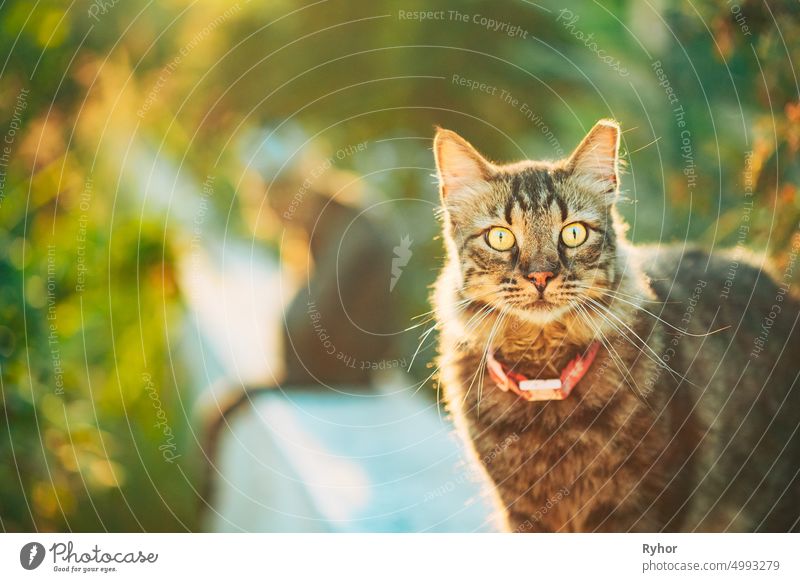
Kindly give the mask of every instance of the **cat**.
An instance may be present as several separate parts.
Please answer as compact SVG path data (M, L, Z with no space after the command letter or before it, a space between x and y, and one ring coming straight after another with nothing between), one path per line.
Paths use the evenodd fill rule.
M389 346L393 314L385 308L385 292L391 273L387 257L392 256L392 248L380 229L380 225L354 205L337 199L331 183L321 183L305 190L301 205L292 206L299 186L295 180L281 181L274 179L267 201L276 218L304 233L308 241L308 256L299 256L303 272L311 271L308 282L303 283L285 310L281 332L282 353L278 357L282 370L278 380L260 385L243 385L235 381L206 393L197 405L203 462L197 507L206 520L213 517L212 510L218 502L216 488L220 483L220 442L241 416L250 413L263 396L278 392L334 386L349 392L369 389L370 369L362 363L383 361ZM371 330L364 329L357 324L368 322Z
M618 210L620 125L612 120L599 120L568 158L557 161L526 161L505 165L490 162L457 133L439 128L434 141L446 258L432 295L439 333L438 380L450 415L491 483L503 529L516 532L671 531L797 531L800 526L800 390L798 374L800 304L790 285L800 240L798 235L785 272L770 275L757 261L726 252L709 253L685 246L632 246L626 239L626 226ZM581 368L572 377L572 390L558 379L571 362Z

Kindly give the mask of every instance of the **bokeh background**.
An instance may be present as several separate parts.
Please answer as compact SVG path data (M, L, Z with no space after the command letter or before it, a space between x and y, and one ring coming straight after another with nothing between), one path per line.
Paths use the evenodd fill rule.
M599 117L621 121L627 167L620 206L635 242L695 243L711 248L740 245L784 263L800 217L800 84L800 10L796 1L743 0L559 2L435 0L358 1L6 0L0 3L0 491L0 529L7 531L193 531L206 528L201 509L209 456L204 429L221 385L318 385L321 391L396 384L425 411L437 408L433 368L435 334L424 335L429 289L441 260L431 139L435 125L455 129L497 161L565 156Z

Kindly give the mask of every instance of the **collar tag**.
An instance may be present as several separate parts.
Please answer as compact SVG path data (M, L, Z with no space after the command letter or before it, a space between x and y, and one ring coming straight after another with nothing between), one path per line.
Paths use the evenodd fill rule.
M495 359L494 354L490 352L487 358L487 368L491 376L501 390L513 392L524 399L530 401L562 400L568 397L575 386L583 377L590 367L599 349L599 342L593 342L584 354L577 356L571 360L563 370L559 378L545 379L529 379L522 375L511 370Z

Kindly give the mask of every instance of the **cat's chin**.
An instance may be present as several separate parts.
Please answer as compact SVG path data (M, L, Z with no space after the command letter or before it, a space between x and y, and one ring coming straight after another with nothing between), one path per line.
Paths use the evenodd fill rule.
M527 322L539 325L544 325L555 322L564 316L569 310L569 305L560 305L549 302L536 301L524 307L516 307L512 308L512 313L519 318Z

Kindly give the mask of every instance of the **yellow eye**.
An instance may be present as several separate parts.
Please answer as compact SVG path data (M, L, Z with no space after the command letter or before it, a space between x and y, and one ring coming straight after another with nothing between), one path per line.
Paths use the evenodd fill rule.
M564 227L561 232L561 236L563 243L568 247L573 248L582 244L586 239L588 235L586 227L582 224L578 222L574 222Z
M505 251L511 249L515 244L515 238L513 234L509 229L502 227L493 227L487 232L486 237L487 244L492 248L499 251Z

